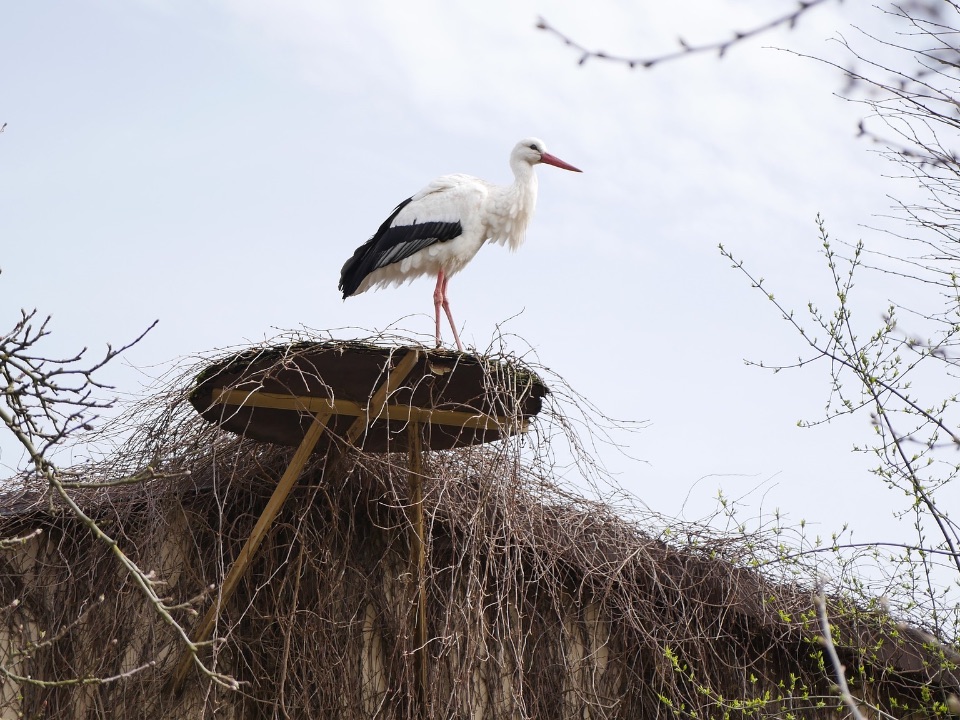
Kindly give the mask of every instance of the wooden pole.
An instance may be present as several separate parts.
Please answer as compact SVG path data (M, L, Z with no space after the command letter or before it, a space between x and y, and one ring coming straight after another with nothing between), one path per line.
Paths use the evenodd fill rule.
M257 549L266 535L320 438L332 414L328 412L315 416L305 436L284 473L250 535L227 574L222 585L216 602L210 606L194 634L193 641L195 645L205 642L211 635L221 609L229 600L249 566ZM188 673L195 656L188 649L182 657L176 671L172 688L175 693L179 691Z
M426 566L426 541L423 508L422 471L422 454L420 424L416 422L410 422L408 426L408 479L410 503L413 514L410 537L410 559L417 590L417 596L414 657L418 699L421 716L426 717L429 678L428 674L427 621L427 599L425 578Z

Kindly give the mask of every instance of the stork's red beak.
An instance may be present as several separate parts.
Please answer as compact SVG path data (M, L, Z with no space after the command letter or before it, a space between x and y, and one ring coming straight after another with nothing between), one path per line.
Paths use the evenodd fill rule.
M541 162L563 169L576 172L582 172L581 170L548 153L545 152L541 154Z

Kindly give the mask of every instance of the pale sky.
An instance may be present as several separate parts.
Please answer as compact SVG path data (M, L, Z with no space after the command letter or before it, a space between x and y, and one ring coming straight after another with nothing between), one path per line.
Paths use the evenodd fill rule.
M440 173L461 172L509 183L508 152L522 136L541 136L552 153L585 170L582 176L541 166L539 205L525 244L516 254L489 245L450 284L451 303L465 343L484 349L501 327L510 350L528 350L611 417L649 421L649 428L623 439L635 461L609 450L601 458L633 494L656 511L694 519L713 509L718 487L734 498L748 492L746 516L780 510L827 535L849 521L861 540L911 536L890 519L901 502L867 472L871 460L850 450L872 436L866 416L804 431L796 421L819 418L829 390L827 366L776 375L745 366L743 359L790 362L804 352L800 340L716 250L721 241L769 284L783 302L801 312L810 300L829 303L830 286L813 219L822 212L834 237L854 243L904 189L881 176L891 168L854 135L864 109L836 97L844 82L835 70L769 46L839 56L831 37L871 18L868 9L829 5L809 14L795 32L777 31L717 58L699 55L643 72L595 61L578 68L576 54L533 26L540 15L589 46L645 55L672 50L678 34L693 42L716 39L796 4L703 0L667 3L598 1L589 5L521 2L381 2L118 0L19 3L6 9L0 31L0 179L0 320L5 330L24 306L52 314L56 348L125 343L157 318L160 325L108 375L122 393L135 393L179 359L306 326L347 339L386 329L427 342L432 331L432 280L341 300L337 287L341 265L399 203ZM858 309L871 328L886 306L888 288L863 282ZM8 472L20 457L6 442L0 464Z

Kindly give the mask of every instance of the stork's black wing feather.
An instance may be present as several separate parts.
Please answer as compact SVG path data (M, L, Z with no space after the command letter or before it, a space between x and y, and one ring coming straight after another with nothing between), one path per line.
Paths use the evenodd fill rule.
M441 222L433 221L391 227L391 224L402 209L412 201L411 197L400 204L368 241L358 248L342 268L339 288L343 293L344 299L355 293L367 275L376 270L409 257L420 250L438 242L448 241L462 234L462 226L460 222Z

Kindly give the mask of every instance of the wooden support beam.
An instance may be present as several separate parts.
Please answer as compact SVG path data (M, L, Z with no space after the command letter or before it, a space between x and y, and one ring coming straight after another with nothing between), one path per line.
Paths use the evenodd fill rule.
M215 388L212 392L213 403L306 412L319 412L330 411L337 415L360 417L372 415L367 406L349 400L290 395L255 391L246 391L227 388ZM494 416L479 412L421 408L404 405L389 404L380 409L378 417L405 422L417 422L423 424L442 425L473 429L504 429L516 424L521 431L525 431L529 423L526 419L519 419L508 416Z
M408 426L408 480L410 504L412 515L410 530L410 562L416 584L416 611L414 660L420 716L426 718L429 681L428 655L427 599L426 586L426 540L423 507L423 490L422 486L423 472L421 429L419 423L411 422Z
M210 606L193 636L193 644L201 644L209 639L216 624L217 618L222 608L229 600L249 566L257 549L266 535L320 438L333 413L327 412L315 417L305 436L284 473L250 535L227 574L222 585L216 602ZM179 691L194 660L194 655L186 651L177 667L172 688L175 693Z

